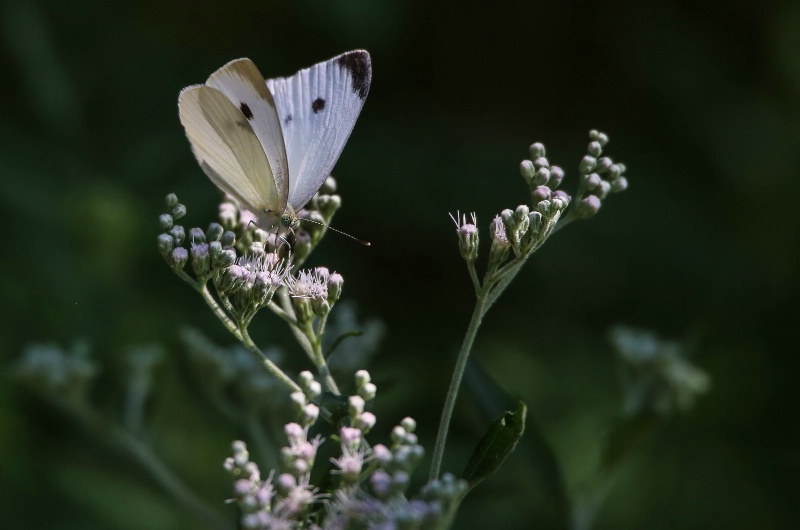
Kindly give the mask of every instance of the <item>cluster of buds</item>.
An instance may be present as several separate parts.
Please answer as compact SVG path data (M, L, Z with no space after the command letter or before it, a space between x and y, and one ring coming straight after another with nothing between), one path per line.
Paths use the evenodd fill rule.
M615 327L610 334L611 341L621 362L621 372L625 393L624 413L629 416L634 416L645 410L650 410L666 416L674 411L685 411L691 408L697 396L706 392L710 386L710 378L705 372L688 361L686 357L686 347L680 342L660 339L650 332L624 327Z
M416 422L411 418L406 418L392 430L392 443L391 448L378 444L371 449L372 471L367 480L369 492L355 488L344 488L335 492L334 499L328 503L328 517L323 528L401 528L416 529L444 527L448 522L453 508L467 491L467 483L448 474L425 485L416 498L408 499L406 495L412 471L425 454L414 433ZM349 440L356 441L352 435Z
M299 324L303 325L312 321L315 316L321 318L326 317L335 303L341 296L344 278L336 272L331 273L326 267L318 267L314 269L300 271L296 276L292 276L287 279L287 287L292 299L293 307Z
M309 440L307 434L319 415L319 409L310 401L321 398L322 388L310 372L300 372L298 381L301 391L291 394L291 400L299 417L298 422L284 426L289 445L283 448L280 472L272 471L264 481L256 464L250 461L244 442L233 442L233 456L225 460L225 468L235 477L234 488L235 500L242 510L241 527L249 529L278 528L298 528L313 520L313 527L328 530L347 528L441 528L449 521L453 508L467 491L467 483L448 474L425 485L417 497L409 500L406 495L412 472L425 454L415 434L416 422L411 418L405 418L392 430L390 447L380 444L370 448L365 438L377 422L374 414L365 410L365 402L375 398L377 390L367 370L359 370L355 375L356 393L347 399L347 418L332 439L339 440L341 456L329 459L333 466L329 475L338 479L329 483L327 494L320 494L319 489L310 483L311 470L322 442L319 437ZM311 505L322 502L326 510L317 510Z
M391 435L392 443L390 447L380 444L373 446L373 457L380 468L370 476L370 485L372 493L376 498L383 500L404 495L409 485L411 473L424 456L424 449L419 443L415 433L416 421L409 417L405 417L392 431Z
M586 219L595 215L599 210L604 199L611 193L617 193L626 190L628 186L627 178L623 175L627 167L621 163L615 163L609 156L603 156L603 149L609 141L607 134L592 129L587 151L579 165L581 180L576 197L577 203L573 214L579 219Z
M245 529L286 528L297 528L301 522L305 521L312 505L322 499L308 481L308 474L304 474L301 479L289 473L284 473L275 477L272 473L263 481L258 465L250 460L246 444L236 440L233 444L233 456L226 459L224 465L234 478L234 499L241 511L240 527ZM295 435L294 431L298 424L287 424L287 433L291 439Z
M275 293L287 280L289 274L287 261L274 253L266 253L262 251L241 256L231 265L213 277L215 286L219 295L227 301L227 308L239 321L249 322L256 313L271 301Z
M489 260L489 270L499 267L511 254L517 259L523 259L539 248L553 232L563 213L573 200L567 193L559 189L565 174L561 167L551 164L547 158L544 145L537 142L529 147L530 158L522 161L519 166L520 174L529 186L531 203L504 210L490 222L491 246ZM566 218L586 219L598 212L602 200L610 193L624 191L627 187L627 181L623 174L625 170L624 164L614 163L608 156L601 156L608 139L604 133L593 130L590 134L588 152L579 165L581 180L575 199L577 204ZM451 216L456 225L461 256L472 265L478 256L478 229L474 212L469 219L464 215Z
M163 231L158 237L158 248L165 260L175 272L185 274L186 265L191 261L191 269L198 283L204 285L236 261L237 254L234 248L236 237L234 232L225 230L219 223L211 223L205 231L196 227L186 231L184 227L175 222L186 214L186 207L179 202L176 194L170 194L165 198L168 212L161 214L159 221L160 227Z

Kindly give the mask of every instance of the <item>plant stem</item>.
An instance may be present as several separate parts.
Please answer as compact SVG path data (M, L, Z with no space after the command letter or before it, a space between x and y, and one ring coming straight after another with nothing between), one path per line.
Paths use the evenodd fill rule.
M522 256L513 260L498 271L491 270L486 273L483 286L478 288L477 278L473 277L473 283L476 287L476 303L466 335L456 361L441 418L431 465L430 479L438 478L441 467L449 426L460 386L476 334L486 313L519 272L533 251L533 249ZM472 278L475 268L468 265Z
M151 449L136 436L124 428L109 423L82 403L73 403L65 402L54 396L50 396L50 401L58 408L73 416L87 431L95 435L96 439L104 441L116 449L122 448L138 461L163 488L169 494L190 513L205 523L208 527L220 530L229 530L233 526L216 511L210 508L165 465Z
M469 326L456 361L441 418L431 465L430 479L436 479L439 475L442 463L449 426L460 386L475 337L488 307L486 293L482 290L478 295Z
M242 341L242 337L237 325L217 302L213 297L205 285L194 284L196 288L208 305L223 324L236 338Z
M292 390L293 392L302 391L300 387L274 363L257 347L250 337L248 331L245 329L241 329L240 332L242 343L254 353L260 357L267 370Z
M152 476L160 483L165 490L191 513L195 514L198 518L203 520L211 527L223 530L231 529L231 525L217 513L213 511L179 480L150 449L139 440L123 429L112 427L110 435L149 471Z
M213 297L205 285L201 286L195 285L195 287L215 314L229 331L253 353L259 357L267 370L293 391L301 391L300 387L262 352L252 340L249 335L246 328L238 326L228 315Z

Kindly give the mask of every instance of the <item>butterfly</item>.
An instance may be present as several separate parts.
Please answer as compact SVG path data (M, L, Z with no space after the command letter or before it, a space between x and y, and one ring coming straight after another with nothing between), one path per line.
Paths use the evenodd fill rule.
M235 198L258 218L258 226L265 229L295 229L299 224L297 213L321 187L337 161L361 111L370 87L372 72L370 55L365 50L354 50L299 71L294 76L265 80L251 60L244 58L233 60L211 74L205 84L186 87L179 94L179 116L198 163L213 183L224 192Z

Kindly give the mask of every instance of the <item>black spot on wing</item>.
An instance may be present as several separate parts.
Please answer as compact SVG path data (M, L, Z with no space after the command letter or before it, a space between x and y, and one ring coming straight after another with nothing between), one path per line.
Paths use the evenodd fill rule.
M290 114L284 119L284 125L288 125L293 120L293 116L294 115Z
M352 77L352 89L355 94L356 92L361 100L365 99L369 90L371 81L371 60L369 54L363 50L344 54L337 59L337 63L342 69L347 69Z
M241 103L240 104L240 109L243 114L247 119L247 120L252 121L254 116L251 110L247 104L243 102Z
M326 102L325 100L321 98L316 98L312 103L311 107L313 112L316 114L324 110Z

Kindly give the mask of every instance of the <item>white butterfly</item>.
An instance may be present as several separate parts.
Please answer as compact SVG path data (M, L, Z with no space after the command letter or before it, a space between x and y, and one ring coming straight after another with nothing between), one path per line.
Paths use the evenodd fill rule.
M290 77L265 80L251 60L244 58L231 61L212 74L205 84L186 87L179 94L179 115L195 156L205 173L222 191L236 198L259 219L259 226L269 229L278 224L283 228L297 228L296 212L308 202L327 178L341 153L365 101L371 82L371 61L368 52L357 49L300 71Z

